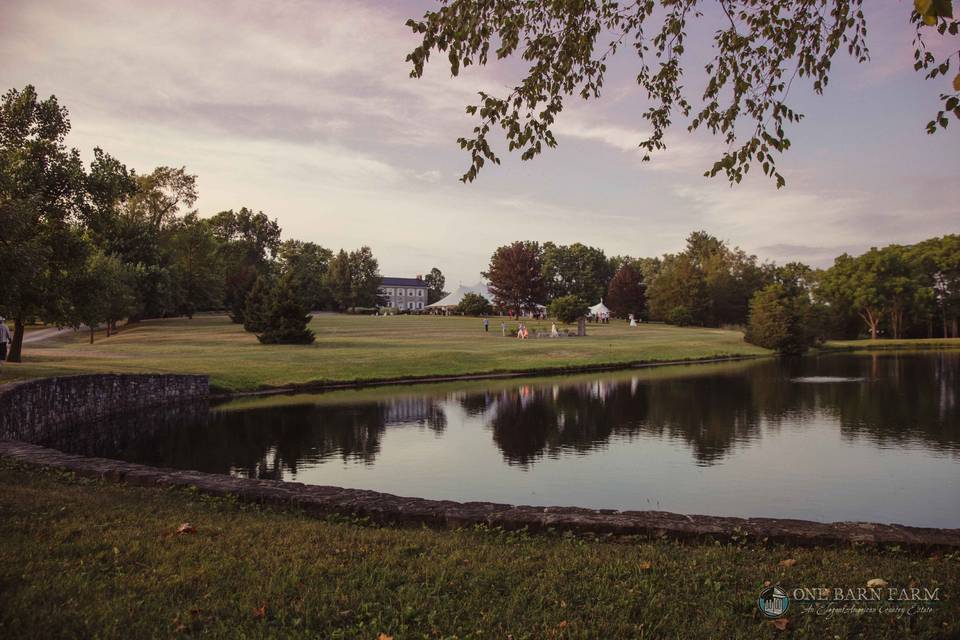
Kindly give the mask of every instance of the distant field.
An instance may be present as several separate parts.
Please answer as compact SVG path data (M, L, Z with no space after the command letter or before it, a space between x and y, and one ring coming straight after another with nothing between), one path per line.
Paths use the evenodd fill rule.
M862 349L912 349L935 348L960 348L960 338L932 338L930 339L883 339L869 340L865 339L853 340L830 340L825 343L824 348L829 349L855 350Z
M650 323L632 329L622 322L589 326L585 338L531 339L525 341L501 337L499 318L491 319L490 333L484 333L479 318L416 316L373 317L324 314L314 318L310 326L317 336L316 344L305 346L266 346L223 315L148 321L130 326L108 339L99 331L95 344L88 345L89 334L67 330L50 340L24 345L24 363L3 365L0 382L43 376L96 372L165 372L210 374L212 384L223 390L246 390L295 384L393 379L519 371L538 371L576 367L766 354L770 352L744 342L739 332L719 329L682 328ZM549 321L527 323L531 330L549 330Z

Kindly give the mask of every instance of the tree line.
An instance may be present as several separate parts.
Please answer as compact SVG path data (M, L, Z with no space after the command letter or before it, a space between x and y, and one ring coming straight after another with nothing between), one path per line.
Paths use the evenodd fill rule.
M780 265L760 259L701 230L689 234L684 250L658 257L606 256L603 250L578 243L566 245L520 241L497 248L484 275L499 308L516 313L530 312L544 305L563 310L566 317L585 314L588 306L602 299L616 317L630 316L684 326L718 327L732 325L746 328L748 340L786 352L798 352L824 338L887 337L957 337L960 314L960 235L946 235L910 245L892 245L872 249L860 256L840 255L828 269L816 269L798 262Z
M192 315L200 311L227 309L232 320L258 332L264 341L308 341L304 318L310 309L344 310L378 305L379 265L368 246L336 253L315 243L282 239L279 223L263 212L244 207L201 218L194 206L198 197L196 177L183 168L160 167L141 175L98 147L89 166L82 163L79 151L65 145L70 126L67 110L53 96L41 100L32 86L7 91L0 104L0 312L14 321L14 339L8 359L20 361L25 323L37 320L62 326L91 327L106 323L108 336L120 320ZM254 305L248 304L252 292L258 293ZM258 316L248 323L248 309Z

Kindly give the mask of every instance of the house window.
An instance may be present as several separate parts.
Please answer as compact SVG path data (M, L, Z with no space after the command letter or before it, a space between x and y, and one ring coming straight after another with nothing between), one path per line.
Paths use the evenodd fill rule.
M423 290L421 289L420 288L417 292L418 297L423 297Z
M413 302L409 302L408 305L408 309L414 309L414 304Z
M414 296L414 291L413 289L409 289L407 293L408 293L409 296Z
M423 309L423 304L422 302L418 302L417 304L417 308L419 309Z
M392 295L394 294L394 290L393 288L389 288L385 291L387 291L387 294Z

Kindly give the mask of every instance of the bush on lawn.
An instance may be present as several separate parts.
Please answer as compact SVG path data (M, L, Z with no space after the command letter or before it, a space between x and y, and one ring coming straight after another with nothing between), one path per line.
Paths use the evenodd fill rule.
M258 338L262 344L312 344L315 339L313 332L307 328L311 318L294 290L289 278L284 278L281 282L274 295L273 300L263 333Z
M548 309L550 316L562 322L568 324L577 322L578 319L585 316L588 312L588 306L586 302L577 295L567 295L555 298L550 304Z
M475 316L490 315L493 310L491 304L484 296L473 293L466 293L457 307L457 312L463 315L470 316Z

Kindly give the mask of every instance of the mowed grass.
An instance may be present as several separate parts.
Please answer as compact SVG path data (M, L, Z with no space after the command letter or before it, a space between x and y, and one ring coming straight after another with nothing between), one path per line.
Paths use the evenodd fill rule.
M864 339L850 340L829 340L822 346L826 349L851 350L906 349L929 349L960 348L960 338L913 338L911 339L884 339L868 340Z
M0 594L0 636L10 638L262 637L295 638L456 638L842 638L956 638L960 632L960 557L956 554L925 554L855 548L806 549L713 543L683 544L667 541L596 539L482 529L449 531L373 526L346 519L316 520L293 510L269 509L180 490L132 487L76 478L70 474L35 471L0 460ZM898 617L894 613L815 615L792 605L786 634L773 628L757 611L756 598L766 580L791 588L820 586L854 588L881 577L892 586L939 588L942 601L928 613ZM195 527L195 533L175 534L185 521Z
M92 346L86 333L67 330L53 339L24 345L23 364L5 363L0 378L4 381L51 375L97 372L156 372L209 374L215 388L232 391L313 383L345 382L523 371L537 372L589 366L762 355L770 352L746 343L739 332L719 329L683 328L648 323L632 329L622 321L605 325L589 324L587 337L525 339L502 337L499 318L491 318L490 333L483 333L480 318L413 316L378 317L325 314L315 317L310 324L318 339L309 346L267 346L222 315L147 321L123 328L120 333L106 339L100 331ZM527 322L531 331L549 331L549 321Z

